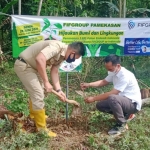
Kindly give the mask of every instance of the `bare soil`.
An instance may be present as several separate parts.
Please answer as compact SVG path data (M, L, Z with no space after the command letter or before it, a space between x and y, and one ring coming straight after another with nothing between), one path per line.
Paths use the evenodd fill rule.
M58 119L51 118L47 118L47 127L54 132L57 133L57 137L51 139L49 145L51 150L61 150L59 149L66 150L91 150L91 148L89 148L88 138L91 134L89 130L90 125L88 120L89 116L86 116L82 115L77 117L72 117L67 120L63 118L56 118ZM8 119L10 119L13 123L13 130L15 131L18 124L20 124L22 125L22 129L26 131L27 132L32 133L36 132L36 129L34 121L29 118L24 118L22 114L18 114L12 115L5 107L1 105L0 108L1 119L2 117L4 120L4 113L8 112L7 113ZM103 132L103 134L107 135L106 132L107 132L107 128L103 128L103 130L99 129Z

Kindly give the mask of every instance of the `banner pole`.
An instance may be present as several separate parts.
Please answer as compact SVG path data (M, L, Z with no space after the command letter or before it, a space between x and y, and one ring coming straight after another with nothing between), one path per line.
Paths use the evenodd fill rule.
M67 82L66 89L66 96L68 99L68 71L66 74L66 84ZM68 103L66 103L66 123L68 119Z

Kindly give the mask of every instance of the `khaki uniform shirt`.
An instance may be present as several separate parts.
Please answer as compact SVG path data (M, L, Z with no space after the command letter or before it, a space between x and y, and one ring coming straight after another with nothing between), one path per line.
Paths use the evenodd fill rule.
M46 59L46 64L50 66L53 65L57 67L58 69L60 65L64 60L65 54L66 54L68 45L65 45L67 44L60 42L62 41L51 40L47 40L45 41L40 41L30 46L22 52L20 53L19 57L23 58L26 62L27 63L33 68L37 70L36 63L36 61L35 60L37 55L41 52L42 52Z

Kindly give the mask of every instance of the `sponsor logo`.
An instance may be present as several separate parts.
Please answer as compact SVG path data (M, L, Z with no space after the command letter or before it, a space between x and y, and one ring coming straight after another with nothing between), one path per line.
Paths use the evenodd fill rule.
M128 25L129 29L133 29L135 26L135 24L131 19L128 23Z

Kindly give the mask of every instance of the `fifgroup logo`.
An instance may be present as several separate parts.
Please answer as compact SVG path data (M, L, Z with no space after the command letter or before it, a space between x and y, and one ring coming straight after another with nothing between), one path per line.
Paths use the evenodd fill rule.
M133 29L135 26L135 24L131 19L128 23L128 25L129 29Z

